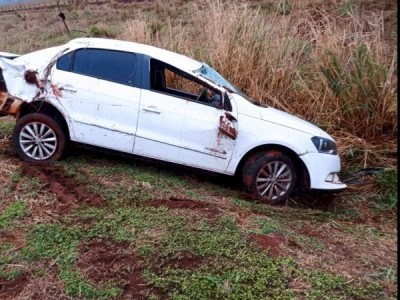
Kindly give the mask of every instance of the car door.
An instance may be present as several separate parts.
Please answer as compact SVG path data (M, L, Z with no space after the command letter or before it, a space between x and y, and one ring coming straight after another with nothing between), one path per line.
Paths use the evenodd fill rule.
M237 118L236 111L228 111L223 108L219 108L193 101L188 101L186 105L182 137L183 145L186 150L186 159L190 160L192 166L219 172L224 173L227 168L233 152L237 135Z
M137 135L133 153L141 155L223 173L226 169L232 154L235 142L235 137L229 137L220 130L221 120L228 122L225 115L226 111L221 108L222 96L218 91L212 91L215 97L204 102L196 101L202 91L211 89L195 78L161 62L152 60L150 68L151 83L149 88L142 91L139 113Z
M79 142L131 153L133 149L135 135L137 127L137 121L141 90L137 86L140 76L137 76L137 56L133 53L102 49L85 48L74 51L65 55L58 60L52 79L60 89L62 93L62 102L69 113L75 140Z
M138 124L134 149L134 153L143 156L165 160L173 162L182 163L183 147L182 137L185 111L185 101L169 95L150 90L143 90L141 96L141 100L138 119Z

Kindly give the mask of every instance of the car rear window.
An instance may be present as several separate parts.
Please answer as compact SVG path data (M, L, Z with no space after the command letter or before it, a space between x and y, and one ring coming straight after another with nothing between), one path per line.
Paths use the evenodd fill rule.
M135 67L136 57L134 53L118 51L98 49L81 49L76 51L70 71L81 74L122 84L133 86L134 84ZM65 65L65 69L69 69L68 63L69 59L67 55L60 58L57 64L58 69L62 69Z
M57 69L66 71L70 71L72 64L73 56L74 52L69 52L58 59L57 64Z

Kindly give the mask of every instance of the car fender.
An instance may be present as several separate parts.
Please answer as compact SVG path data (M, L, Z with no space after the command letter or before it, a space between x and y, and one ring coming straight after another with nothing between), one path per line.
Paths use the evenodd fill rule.
M238 119L238 135L236 144L230 161L226 170L226 174L235 174L237 168L243 158L251 151L261 146L275 145L289 149L299 156L306 153L316 152L315 147L311 140L312 135L289 128L265 121L260 119L239 114Z

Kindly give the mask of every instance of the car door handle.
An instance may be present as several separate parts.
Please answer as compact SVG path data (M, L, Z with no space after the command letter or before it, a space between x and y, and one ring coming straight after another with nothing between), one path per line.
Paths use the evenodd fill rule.
M148 112L159 114L162 112L156 107L154 106L150 106L142 108L143 111Z
M77 89L73 86L71 85L68 85L64 86L60 89L63 90L75 93L76 91L77 93Z

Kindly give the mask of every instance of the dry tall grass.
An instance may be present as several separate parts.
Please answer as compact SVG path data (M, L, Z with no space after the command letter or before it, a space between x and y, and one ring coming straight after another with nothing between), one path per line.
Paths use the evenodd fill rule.
M378 144L386 144L384 152L396 152L397 116L397 53L382 39L385 30L382 13L377 12L362 13L357 5L347 6L346 2L335 9L327 11L315 8L307 8L299 2L280 1L275 10L251 7L248 3L226 3L219 1L209 1L205 3L193 3L185 16L179 21L169 18L162 22L156 20L148 14L139 14L127 26L122 39L149 44L179 52L207 62L253 99L308 119L325 129L337 139L343 155L354 154L354 149L361 150L365 166L369 160L378 158L379 163L395 164L395 159L386 158L381 152L370 151Z

